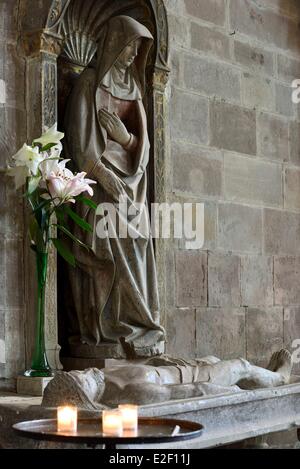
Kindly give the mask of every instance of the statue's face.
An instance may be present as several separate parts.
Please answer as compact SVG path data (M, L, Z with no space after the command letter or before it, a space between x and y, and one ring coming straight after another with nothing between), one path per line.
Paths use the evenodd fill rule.
M118 59L118 62L123 66L127 68L128 67L132 64L134 60L138 53L138 51L142 41L142 39L137 39L137 40L130 43L126 46L120 55Z

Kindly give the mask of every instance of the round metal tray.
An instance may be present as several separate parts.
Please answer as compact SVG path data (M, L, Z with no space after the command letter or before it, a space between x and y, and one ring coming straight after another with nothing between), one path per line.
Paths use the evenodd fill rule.
M75 443L88 444L94 445L99 444L104 444L108 447L113 447L117 444L126 444L130 443L139 444L171 442L186 440L199 437L203 431L203 425L189 421L173 419L153 418L142 418L138 418L138 430L136 436L125 434L119 437L104 435L102 431L102 422L100 418L86 418L78 419L78 427L76 433L57 432L57 419L50 419L27 421L18 423L12 426L20 435L31 438L51 441ZM179 426L178 432L173 435L174 429Z

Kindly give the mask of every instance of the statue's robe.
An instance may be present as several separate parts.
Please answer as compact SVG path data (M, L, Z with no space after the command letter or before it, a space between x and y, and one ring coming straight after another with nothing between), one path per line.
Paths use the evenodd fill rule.
M97 229L103 228L103 216L97 216L96 212L82 203L78 204L76 210L93 228L93 232L89 233L75 228L77 236L93 248L88 252L74 244L78 268L69 271L81 343L99 345L103 343L118 343L121 337L129 345L136 355L148 356L156 354L164 338L164 331L159 322L159 303L156 271L147 200L147 166L149 159L149 141L147 131L147 121L142 99L133 99L131 94L127 100L113 96L102 84L102 79L111 67L125 45L139 37L147 37L147 29L137 23L130 22L130 27L123 27L123 42L109 54L104 45L105 54L98 58L98 69L86 69L78 80L69 99L65 120L66 137L65 142L66 156L71 157L78 171L87 171L88 177L98 181L93 200L105 210L105 204L115 204L113 212L107 210L108 230L102 238L97 235ZM116 112L133 136L131 143L126 149L108 136L99 119L99 111L102 107L112 112ZM127 207L131 207L132 213L124 211L124 205L119 207L120 196ZM123 232L129 232L130 236L122 238L117 231L121 225ZM143 60L133 66L137 77ZM139 79L139 88L143 80Z

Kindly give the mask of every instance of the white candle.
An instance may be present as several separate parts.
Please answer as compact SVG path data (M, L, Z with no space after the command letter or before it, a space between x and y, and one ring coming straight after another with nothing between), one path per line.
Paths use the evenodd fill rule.
M76 432L77 430L77 407L73 406L65 406L63 407L58 407L57 410L57 431L60 432Z
M123 405L119 405L118 407L122 415L123 429L130 432L131 434L137 432L138 424L138 405L125 404Z
M118 410L106 410L102 412L102 424L103 432L105 435L114 436L122 436L123 428L122 419L122 415L120 411Z

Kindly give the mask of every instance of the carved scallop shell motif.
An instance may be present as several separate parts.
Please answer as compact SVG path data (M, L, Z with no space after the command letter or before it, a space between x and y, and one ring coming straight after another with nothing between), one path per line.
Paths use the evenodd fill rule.
M71 62L82 67L86 67L92 60L97 50L97 46L103 25L113 16L125 14L132 14L133 17L139 17L143 18L145 11L141 6L141 2L136 0L77 0L73 0L70 4L67 10L62 23L61 32L65 40L64 49L64 53Z

